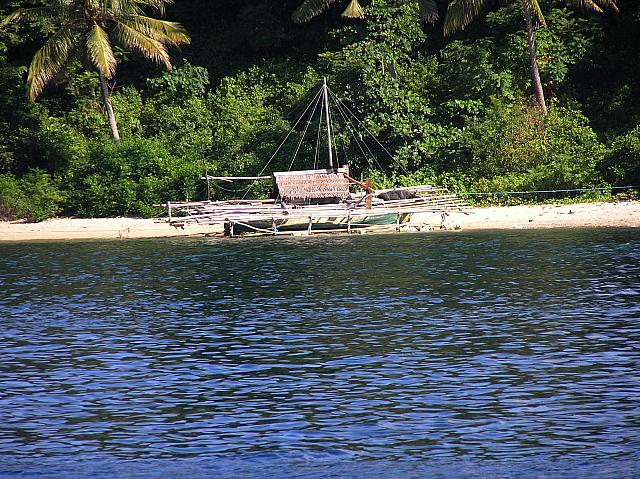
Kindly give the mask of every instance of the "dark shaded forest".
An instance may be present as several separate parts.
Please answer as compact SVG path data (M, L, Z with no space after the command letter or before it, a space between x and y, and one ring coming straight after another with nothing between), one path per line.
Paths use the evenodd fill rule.
M43 90L35 102L27 99L26 76L32 57L58 27L52 19L11 23L0 28L0 218L40 220L55 215L92 216L149 216L159 213L153 205L169 200L207 199L208 190L202 175L255 175L261 170L324 78L341 101L357 116L359 125L393 154L393 159L371 144L372 155L362 155L346 126L335 126L336 150L358 178L373 177L376 186L425 183L446 187L457 193L601 188L581 196L580 200L631 194L629 190L608 188L640 184L640 1L618 0L619 11L587 12L561 0L540 1L546 21L535 33L537 59L549 113L543 116L533 97L521 4L517 2L501 6L497 1L460 32L443 36L444 4L438 21L432 24L421 21L417 5L385 0L364 1L365 19L346 19L339 16L345 5L338 3L307 23L294 24L290 16L300 2L288 0L178 0L166 9L165 19L181 23L192 42L170 49L172 71L124 48L113 48L119 66L110 83L111 97L122 141L114 142L101 97L99 75L80 59L71 59ZM286 143L267 171L287 170L297 142ZM314 166L315 143L300 150L295 170ZM508 202L541 201L551 196L543 195L487 196L488 200ZM0 7L0 18L35 2L12 0ZM234 186L214 186L209 193L213 199L233 195ZM293 132L294 140L302 135L302 127Z

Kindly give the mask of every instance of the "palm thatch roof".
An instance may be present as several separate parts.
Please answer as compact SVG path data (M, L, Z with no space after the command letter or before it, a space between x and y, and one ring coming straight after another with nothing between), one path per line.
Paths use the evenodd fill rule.
M329 169L327 170L312 170L288 172L274 172L274 176L277 196L286 203L293 204L321 204L338 203L350 197L349 190L349 182L344 175L345 170L341 169L335 170Z

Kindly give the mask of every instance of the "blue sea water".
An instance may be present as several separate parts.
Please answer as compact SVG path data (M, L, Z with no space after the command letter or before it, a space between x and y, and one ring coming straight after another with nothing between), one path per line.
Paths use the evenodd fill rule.
M516 477L640 477L640 230L588 230L455 233L287 238L0 243L0 477L191 477L407 478Z

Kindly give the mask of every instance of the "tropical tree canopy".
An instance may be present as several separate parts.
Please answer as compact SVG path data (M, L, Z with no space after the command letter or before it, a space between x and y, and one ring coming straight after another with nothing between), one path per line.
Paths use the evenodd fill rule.
M126 48L141 53L145 58L164 65L171 70L171 65L167 47L188 43L190 39L185 30L178 23L152 18L144 14L145 7L164 15L165 7L172 0L53 0L47 5L42 7L18 9L4 19L3 25L22 19L36 21L43 19L51 19L56 22L58 28L35 54L29 68L28 81L28 97L34 101L48 82L52 80L67 62L72 55L76 54L89 61L90 65L108 79L114 76L117 64L112 45L113 40Z
M445 34L452 33L463 29L484 10L491 0L452 0L448 6L445 24ZM616 11L618 10L614 0L567 0L568 3L573 6L601 13L604 8L610 8ZM530 11L534 12L536 18L541 25L545 25L545 20L541 9L538 0L517 0L522 2L524 7L528 7Z
M547 24L543 29L533 9L530 13L545 95L553 96L546 117L534 102L522 1L496 0L479 13L482 25L445 40L442 27L449 0L438 0L439 27L424 27L418 14L419 4L402 5L403 0L359 0L367 21L345 22L340 16L350 0L335 1L321 20L296 26L290 15L304 0L251 0L183 0L166 6L166 16L147 2L137 4L143 15L180 22L193 38L190 47L176 52L167 43L172 71L139 57L135 65L121 64L127 56L114 32L116 23L102 19L96 22L108 37L119 70L110 81L103 75L123 139L118 143L111 140L102 78L86 52L87 29L67 55L69 59L34 103L27 99L25 84L33 55L65 24L53 14L42 21L29 20L25 12L21 22L0 29L0 219L43 219L52 215L91 216L153 216L162 212L152 206L174 200L223 199L245 194L245 184L205 183L203 176L257 175L290 130L292 134L269 167L274 171L287 168L307 125L293 123L322 78L327 76L332 91L352 112L359 135L351 136L339 112L332 109L334 141L341 163L348 163L355 178L373 178L377 189L416 183L445 187L478 202L513 204L567 197L597 199L632 197L627 185L640 185L640 51L631 39L640 37L640 1L615 0L620 14L580 14L564 0L538 0ZM314 165L318 124L311 122L295 168ZM73 5L55 0L12 0L0 3L0 21L20 7ZM371 133L393 157L369 140L370 153L360 142ZM250 191L253 198L267 197L270 184ZM491 194L527 190L527 195ZM573 193L567 190L595 188L599 190ZM69 19L83 16L69 9ZM564 190L553 194L533 192Z
M538 0L517 0L522 2L522 6L525 22L530 65L531 79L537 102L543 114L547 115L547 107L539 72L535 46L533 17L542 26L546 23ZM484 10L490 0L452 0L448 6L444 29L445 35L463 29ZM602 13L602 8L608 7L617 10L614 0L567 0L570 4Z
M292 15L293 21L297 23L303 23L310 20L330 7L337 0L304 0L296 9ZM364 12L358 0L351 0L341 15L345 18L364 18Z

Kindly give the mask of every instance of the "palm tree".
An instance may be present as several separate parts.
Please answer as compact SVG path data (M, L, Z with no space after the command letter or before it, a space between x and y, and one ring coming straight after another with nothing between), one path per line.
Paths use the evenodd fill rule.
M522 2L522 7L526 30L532 83L538 104L544 115L548 113L538 67L535 49L533 16L539 25L545 26L545 21L538 0L515 0ZM451 0L448 5L444 31L446 35L464 29L492 0ZM336 0L305 0L292 15L293 20L297 22L306 22L330 6ZM420 16L426 21L434 23L438 18L438 0L397 0L399 4L418 3ZM602 13L604 8L610 8L618 12L615 0L566 0L572 5L597 12ZM360 6L360 18L365 17ZM348 16L349 7L342 16Z
M308 21L321 13L335 2L335 0L304 0L297 8L292 15L292 19L297 23L302 23ZM436 0L397 0L402 4L418 1L420 15L425 21L432 22L436 20L438 15L438 9ZM357 0L351 0L347 7L342 13L342 17L347 18L364 18L364 11Z
M49 0L47 5L42 7L18 9L2 21L3 26L13 21L28 20L36 21L45 19L56 23L57 29L36 53L30 64L27 82L28 98L33 102L47 85L73 56L78 56L99 74L102 96L114 140L118 142L120 138L110 96L109 82L116 72L117 62L112 47L112 40L128 49L137 51L151 61L164 64L168 69L172 68L167 47L190 43L190 39L183 27L176 23L144 16L145 7L154 10L164 16L165 6L173 0Z
M535 49L533 18L537 21L539 25L545 26L545 21L538 0L516 0L522 2L522 7L526 30L532 83L537 102L543 114L547 115L547 109L538 67ZM491 0L452 0L448 6L445 22L445 35L464 29L486 6ZM568 0L573 5L601 13L605 7L618 11L615 0Z
M294 22L299 23L307 22L331 6L336 0L304 0L296 9L293 13L292 18ZM364 18L364 12L358 1L359 0L350 0L350 1L346 8L341 15L345 18Z

